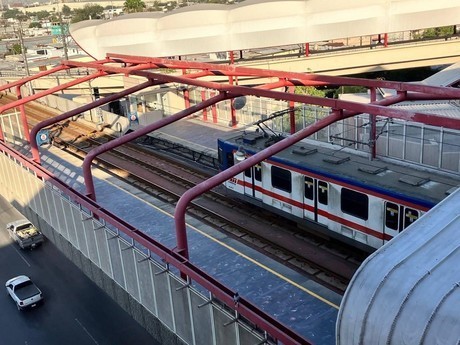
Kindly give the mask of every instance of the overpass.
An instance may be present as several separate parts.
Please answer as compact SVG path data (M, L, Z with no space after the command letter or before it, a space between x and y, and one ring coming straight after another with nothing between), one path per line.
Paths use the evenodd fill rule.
M270 59L250 60L241 60L235 61L235 65L291 72L308 72L335 76L339 76L390 70L394 70L450 64L460 61L460 37L456 36L449 39L407 42L392 45L360 48L334 50L305 56L274 56Z
M390 42L387 46L374 46L352 47L348 49L332 50L307 55L303 54L288 52L282 55L268 55L263 58L246 58L233 60L233 64L237 66L248 67L289 72L308 72L333 76L341 76L382 71L452 64L460 62L460 36L453 36L448 39L421 41ZM126 79L116 75L97 79L90 82L77 85L66 92L73 93L89 94L93 87L98 87L103 95L121 90L125 87ZM41 78L33 81L34 90L44 90L69 81L80 75L74 74L70 75L63 74L48 78ZM240 85L262 83L266 80L250 78L246 80L242 77L237 80ZM212 80L218 81L225 77L213 75ZM229 64L229 60L217 62L221 64ZM186 56L181 59L196 59L192 56ZM7 80L14 80L18 78L8 77ZM210 61L206 56L206 61Z

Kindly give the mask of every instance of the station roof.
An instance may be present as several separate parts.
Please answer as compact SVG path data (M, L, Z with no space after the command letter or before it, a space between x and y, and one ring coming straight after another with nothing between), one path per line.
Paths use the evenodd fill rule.
M460 16L460 3L456 0L419 1L407 0L360 0L340 1L306 0L249 0L235 5L222 5L212 4L188 6L168 13L154 12L147 12L124 15L110 20L89 20L70 25L70 32L75 41L90 55L98 59L104 58L107 53L159 57L259 48L329 40L339 38L405 31L438 26L456 25Z

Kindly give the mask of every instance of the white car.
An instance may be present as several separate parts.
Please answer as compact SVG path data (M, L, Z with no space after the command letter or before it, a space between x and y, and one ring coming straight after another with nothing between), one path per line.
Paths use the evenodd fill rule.
M39 288L32 282L30 278L24 275L21 275L8 280L5 285L8 293L17 305L18 310L22 310L26 308L30 308L34 307L43 302L43 295Z

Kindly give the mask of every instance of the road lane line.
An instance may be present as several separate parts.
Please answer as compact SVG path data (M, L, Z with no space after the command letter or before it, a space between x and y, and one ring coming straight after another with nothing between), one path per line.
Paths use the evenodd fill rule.
M80 326L87 334L92 340L94 343L98 345L99 344L95 339L89 332L76 317L75 320Z
M32 267L31 266L25 257L14 247L12 247L22 259L27 265L28 267Z

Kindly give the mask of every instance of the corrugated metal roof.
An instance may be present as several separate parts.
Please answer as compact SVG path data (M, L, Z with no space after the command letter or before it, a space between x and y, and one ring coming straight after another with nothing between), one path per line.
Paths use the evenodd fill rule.
M460 62L450 66L431 76L420 82L427 85L436 86L449 86L454 84L460 81Z
M452 118L460 118L460 100L421 100L419 101L407 101L392 105L390 107L396 107L399 109L423 113L436 114L443 117ZM460 62L450 66L419 82L427 85L436 86L448 86L460 81ZM371 100L369 94L361 93L357 93L355 94L343 94L339 95L339 99L356 102L367 103ZM382 89L378 89L377 100L395 95L396 91L392 89Z
M390 106L400 109L417 112L433 114L439 115L443 117L452 118L460 118L460 105L459 101L412 101L408 102L404 102Z

